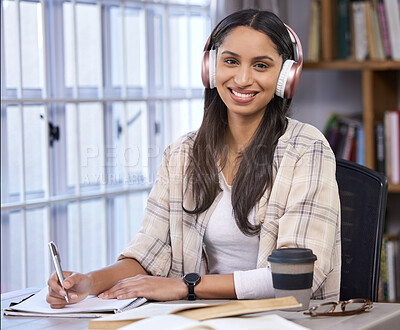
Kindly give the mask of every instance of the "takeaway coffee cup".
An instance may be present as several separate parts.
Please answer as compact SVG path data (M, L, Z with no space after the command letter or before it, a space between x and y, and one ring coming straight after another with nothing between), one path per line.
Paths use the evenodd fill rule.
M312 290L314 263L317 258L313 253L311 249L301 248L284 248L273 250L268 259L269 263L270 261L275 297L294 296L298 302L302 304L302 307L291 309L293 311L298 311L308 309Z

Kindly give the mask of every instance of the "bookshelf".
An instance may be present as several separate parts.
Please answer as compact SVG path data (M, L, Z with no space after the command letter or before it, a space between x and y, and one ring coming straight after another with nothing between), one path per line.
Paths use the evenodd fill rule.
M342 83L349 88L354 88L356 92L349 98L344 95L345 99L348 103L350 109L353 105L353 100L357 97L357 102L361 107L364 135L365 163L368 167L376 170L379 165L376 159L376 124L383 122L386 110L400 109L400 60L383 59L379 60L371 60L372 56L368 55L365 60L356 60L354 43L350 46L350 55L345 59L339 59L339 54L343 54L343 47L339 51L338 40L338 7L339 1L343 4L346 0L318 0L320 44L316 48L314 43L312 50L308 54L314 55L317 48L319 55L317 59L310 57L315 61L305 61L303 70L311 73L320 82L321 71L334 73L335 81L326 91L333 90L333 96L339 89L337 85ZM389 191L386 218L384 240L382 251L379 301L400 302L400 261L399 257L400 249L400 184L389 183ZM311 40L315 41L315 36L311 39L311 32L306 38L306 33L310 31L304 23L306 16L310 15L308 22L313 22L312 13L313 0L304 0L300 2L293 0L286 0L284 8L289 19L289 23L293 23L298 30L303 31L303 36L310 48ZM351 71L356 74L358 80L352 80L352 86L345 82ZM320 98L318 103L314 103L316 109L325 108ZM334 96L325 100L328 106L336 101ZM318 91L320 94L325 85L320 83ZM372 4L382 0L368 0ZM326 98L328 94L324 90L323 94ZM338 102L344 109L343 102ZM310 98L315 101L319 98ZM328 112L325 116L328 120ZM391 257L388 256L391 250ZM303 50L307 53L307 48Z
M321 31L320 60L315 62L309 62L307 60L304 64L304 70L334 70L341 71L356 70L361 73L362 106L364 131L365 137L365 161L368 168L376 169L375 144L375 124L383 121L383 116L385 111L391 109L400 109L400 61L388 60L372 60L358 61L353 59L343 60L337 60L337 49L336 35L337 27L337 0L320 0L320 24ZM400 193L400 185L389 183L389 193Z

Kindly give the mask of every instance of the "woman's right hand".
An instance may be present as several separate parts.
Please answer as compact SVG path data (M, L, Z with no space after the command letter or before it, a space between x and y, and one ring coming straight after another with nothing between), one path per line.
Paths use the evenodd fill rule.
M63 271L64 279L63 285L62 287L59 281L56 272L51 275L48 281L49 292L46 298L46 300L50 305L51 308L62 308L68 304L65 298L65 289L68 290L68 296L70 304L76 303L86 298L89 294L92 286L91 279L88 275L83 274L79 273L75 273L68 271Z

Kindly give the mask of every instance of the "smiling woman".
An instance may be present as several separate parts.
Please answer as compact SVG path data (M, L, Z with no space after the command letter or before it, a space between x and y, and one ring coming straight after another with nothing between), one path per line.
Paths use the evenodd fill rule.
M50 288L47 300L52 306L59 308L67 305L64 297L66 288L73 304L90 294L99 294L103 299L116 298L143 297L155 300L210 298L231 298L246 299L273 297L272 278L267 259L274 248L298 247L311 249L317 257L313 280L313 298L339 299L341 253L340 248L340 214L338 188L335 177L336 161L327 141L318 129L287 117L301 70L301 46L296 36L271 12L250 9L236 12L223 19L214 29L205 48L202 73L205 87L204 116L199 130L182 136L165 150L156 181L150 193L141 228L122 252L115 264L86 274L65 272L66 279L60 286L54 273L48 282Z

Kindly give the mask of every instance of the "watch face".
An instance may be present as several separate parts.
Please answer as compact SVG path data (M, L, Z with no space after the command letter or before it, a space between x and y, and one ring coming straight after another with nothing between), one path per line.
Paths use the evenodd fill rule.
M200 275L196 273L188 273L190 274L186 274L184 278L185 278L185 281L191 283L195 283L199 281L200 279Z

